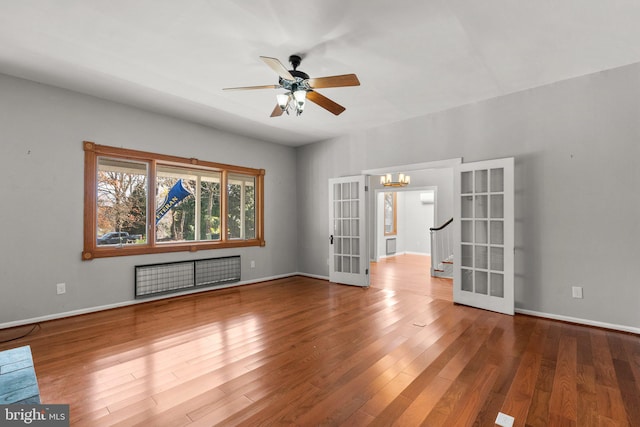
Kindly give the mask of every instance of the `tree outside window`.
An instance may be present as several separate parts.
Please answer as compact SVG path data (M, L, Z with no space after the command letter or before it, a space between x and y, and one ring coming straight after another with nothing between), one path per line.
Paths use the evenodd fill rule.
M142 244L146 243L147 217L147 164L139 163L101 157L98 161L97 197L97 237L113 232L118 232L118 241L114 238L110 239L98 240L98 244L114 244L133 243ZM128 239L124 237L124 232L137 238Z

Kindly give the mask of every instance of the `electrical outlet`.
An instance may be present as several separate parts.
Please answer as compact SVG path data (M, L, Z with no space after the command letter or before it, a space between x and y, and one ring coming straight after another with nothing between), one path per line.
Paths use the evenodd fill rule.
M66 293L66 284L64 283L58 283L56 286L56 290L58 295Z
M572 297L575 298L582 299L583 297L583 288L578 286L573 286L572 289Z
M255 268L255 262L256 261L252 260L251 259L250 266L252 269Z

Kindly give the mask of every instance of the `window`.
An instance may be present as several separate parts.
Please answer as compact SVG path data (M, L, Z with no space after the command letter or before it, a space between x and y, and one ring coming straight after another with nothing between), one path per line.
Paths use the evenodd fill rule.
M228 235L230 239L238 239L255 238L255 178L247 176L233 175L229 177L227 186L228 202L228 218L227 222L228 228Z
M101 245L131 243L141 244L146 243L147 215L147 191L148 171L145 163L98 157L96 208L97 214L97 244Z
M85 158L85 212L83 260L102 257L247 246L264 246L263 229L263 186L264 170L227 165L191 159L97 145L91 142L84 142Z
M397 234L397 193L393 192L384 192L384 234L385 236Z
M158 165L156 177L156 193L155 232L156 242L215 241L221 240L220 229L220 195L221 173L212 171L202 171Z

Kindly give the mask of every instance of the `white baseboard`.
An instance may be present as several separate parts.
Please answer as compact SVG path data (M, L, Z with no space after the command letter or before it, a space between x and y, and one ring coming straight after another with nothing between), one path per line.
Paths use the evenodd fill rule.
M572 317L541 312L516 308L514 312L521 314L569 322L579 324L627 332L629 332L640 335L640 328L623 325L614 324Z
M328 276L318 275L307 273L298 272L293 275L296 275L303 276L317 279L329 281L329 277Z
M289 273L280 275L273 276L250 280L232 283L215 287L205 287L193 290L168 294L136 300L132 300L111 304L75 310L43 316L4 323L0 323L0 329L4 329L23 325L32 324L90 313L116 308L134 305L159 300L209 291L264 282L304 274L300 273Z
M377 258L381 259L390 258L397 256L403 255L406 253L404 252L395 252L397 253L381 255Z
M426 253L409 251L403 251L401 252L397 252L393 254L385 255L380 255L379 258L380 259L388 258L403 255L415 255L428 256L432 255L430 253Z

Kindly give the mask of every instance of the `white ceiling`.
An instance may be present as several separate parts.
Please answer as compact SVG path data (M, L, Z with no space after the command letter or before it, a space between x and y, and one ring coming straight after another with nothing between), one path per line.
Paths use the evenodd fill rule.
M156 111L260 139L295 146L430 113L640 61L640 0L301 0L1 0L0 5L0 72L82 92ZM279 90L221 91L223 87L277 84L277 75L258 58L262 55L280 58L284 65L293 52L305 55L300 69L313 77L357 73L362 86L324 89L319 92L348 108L338 117L310 103L302 116L269 117Z

